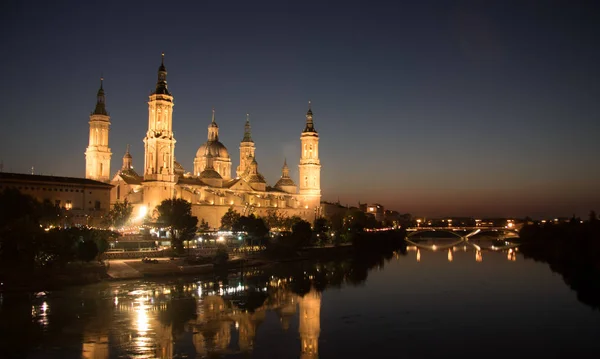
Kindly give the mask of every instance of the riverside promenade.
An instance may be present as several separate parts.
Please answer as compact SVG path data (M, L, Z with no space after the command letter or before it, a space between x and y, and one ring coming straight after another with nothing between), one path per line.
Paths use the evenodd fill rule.
M173 260L166 258L157 258L157 263L145 263L140 259L112 259L106 261L107 271L108 276L112 279L137 279L146 277L191 274L199 274L210 273L213 269L213 264L191 265L186 264L183 259L178 258ZM234 257L230 262L235 261Z

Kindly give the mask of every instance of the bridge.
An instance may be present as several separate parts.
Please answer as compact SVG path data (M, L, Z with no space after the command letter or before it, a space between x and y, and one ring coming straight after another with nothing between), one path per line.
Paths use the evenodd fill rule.
M423 233L432 232L438 232L447 233L457 237L465 239L480 234L486 234L486 236L491 236L499 239L510 238L519 238L518 230L501 227L412 227L406 229L408 238L415 236L418 237Z
M444 227L422 226L412 227L406 228L406 232L427 231L473 231L477 230L482 231L508 231L517 232L517 230L513 228L502 227L496 226L458 226Z
M444 227L419 227L407 229L407 235L405 239L406 242L418 248L435 251L449 249L461 245L473 247L478 252L483 250L502 251L518 247L520 244L511 241L519 238L518 232L513 229L509 229L502 227L458 227L454 228ZM441 242L430 244L429 240L443 239L438 237L423 237L419 235L426 232L439 232L448 233L457 238L453 239L446 239L442 244ZM494 240L489 246L482 246L482 240L473 237L481 233L488 233L487 238Z

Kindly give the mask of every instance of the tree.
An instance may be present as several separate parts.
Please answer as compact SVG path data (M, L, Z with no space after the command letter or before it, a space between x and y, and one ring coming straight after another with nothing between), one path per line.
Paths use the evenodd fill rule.
M229 256L228 251L226 246L222 244L219 244L217 248L213 261L213 264L218 265L222 265L226 264L229 258Z
M317 238L316 239L317 244L322 244L326 242L328 237L327 236L329 228L329 224L326 218L322 217L320 217L315 221L313 231L314 233Z
M40 227L40 204L32 197L21 193L15 189L6 189L0 193L0 273L4 268L10 271L20 270L23 271L29 271L33 270L35 262L35 258L45 232Z
M158 221L168 227L170 232L172 246L177 253L183 253L183 241L193 238L197 229L198 219L191 215L191 203L181 198L177 199L164 199L156 208L159 214Z
M232 230L235 223L239 221L241 215L230 207L226 213L225 213L221 219L221 229L224 230Z
M122 202L116 202L110 210L106 218L106 224L110 227L119 228L125 226L129 220L133 211L133 206L126 199Z
M201 221L198 227L198 230L201 231L208 231L210 228L208 222L207 222L203 219L201 219Z
M38 205L39 217L40 224L45 227L56 226L60 226L62 216L61 209L46 199L42 203Z
M242 231L247 233L247 237L252 245L256 239L260 243L269 232L269 230L266 225L263 219L255 216L252 214L249 216L242 216L233 226L233 231Z
M272 229L277 228L281 229L285 227L285 222L287 218L286 216L281 215L277 209L268 209L267 214L264 218L265 223L268 228Z
M88 239L78 243L77 250L77 255L79 259L83 261L88 262L96 258L99 253L99 251L95 241Z
M292 235L298 243L302 246L309 245L312 234L310 223L304 220L300 220L292 226Z
M299 222L302 221L303 221L302 218L296 215L295 215L291 217L286 217L283 219L283 223L282 227L286 230L291 231L294 225Z
M323 217L319 217L315 222L313 231L318 234L326 234L329 228L329 225L327 219Z
M369 222L368 216L363 212L359 210L352 210L347 213L343 220L344 226L344 232L362 232L368 226Z

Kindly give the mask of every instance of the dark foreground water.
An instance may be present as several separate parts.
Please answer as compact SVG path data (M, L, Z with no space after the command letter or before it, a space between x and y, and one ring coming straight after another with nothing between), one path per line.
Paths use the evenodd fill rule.
M600 312L578 302L576 294L565 285L560 275L552 273L546 264L525 260L519 253L475 251L465 247L432 251L410 247L406 255L397 254L386 260L296 263L220 276L106 283L32 295L3 295L0 310L2 344L0 358L192 358L215 357L238 358L432 358L445 357L468 358L551 358L600 357Z

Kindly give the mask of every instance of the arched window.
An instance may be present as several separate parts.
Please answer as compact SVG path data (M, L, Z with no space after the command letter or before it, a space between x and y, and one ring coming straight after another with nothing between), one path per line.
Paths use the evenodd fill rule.
M308 177L306 176L305 175L304 182L305 187L308 187Z
M308 145L304 144L304 157L308 156L307 155L307 146Z

